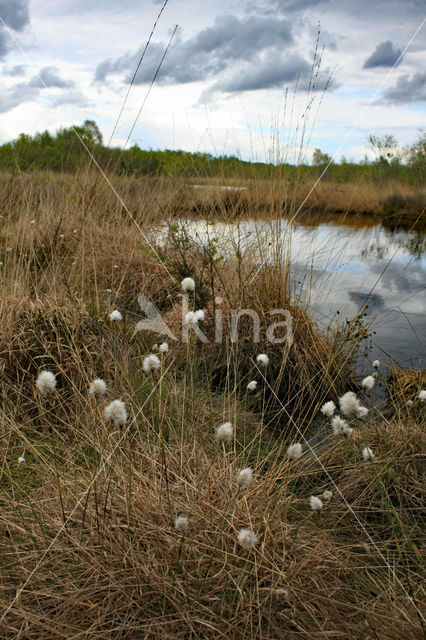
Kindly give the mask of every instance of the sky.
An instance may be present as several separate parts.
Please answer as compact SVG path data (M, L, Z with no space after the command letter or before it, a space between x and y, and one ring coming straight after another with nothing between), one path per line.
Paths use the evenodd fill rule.
M107 142L114 146L138 144L143 149L180 149L230 155L257 161L309 161L316 146L339 161L342 156L355 161L373 155L366 140L369 135L393 134L401 147L415 142L425 127L426 77L426 8L423 0L168 0L0 0L0 142L11 140L23 132L32 133L80 124L86 119L95 120ZM145 48L157 20L150 44Z

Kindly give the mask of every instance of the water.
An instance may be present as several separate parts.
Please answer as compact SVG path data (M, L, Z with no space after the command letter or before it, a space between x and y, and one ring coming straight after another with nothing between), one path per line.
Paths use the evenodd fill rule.
M365 314L364 321L371 336L360 351L359 371L371 372L371 361L376 358L386 364L407 368L426 369L426 263L424 236L416 232L387 230L381 225L360 217L355 220L338 218L314 223L307 221L290 226L283 217L273 234L268 223L256 221L248 221L232 224L187 221L183 223L195 241L205 242L207 238L217 238L219 250L226 255L235 254L238 243L243 251L254 245L257 263L272 262L273 249L278 243L282 253L290 252L292 271L292 294L307 300L311 316L322 326L351 319L362 310ZM363 363L364 350L367 358Z

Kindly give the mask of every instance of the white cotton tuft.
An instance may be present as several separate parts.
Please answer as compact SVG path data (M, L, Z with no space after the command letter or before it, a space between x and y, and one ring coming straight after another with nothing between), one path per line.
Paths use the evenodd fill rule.
M161 353L165 354L169 351L169 347L168 343L164 342L165 343L160 344L158 348L158 349Z
M367 447L365 447L362 451L362 456L364 460L365 461L372 460L376 457L375 456L371 448Z
M375 378L372 376L368 376L363 379L361 384L363 388L367 390L371 390L374 387L375 383Z
M331 421L332 430L335 435L349 435L352 433L353 429L349 426L347 422L339 416L334 416Z
M194 279L190 277L187 277L182 280L181 284L181 288L184 293L190 291L194 291L195 289L195 283Z
M329 501L332 499L333 495L333 493L329 490L327 490L323 492L322 497L324 500Z
M93 397L99 396L98 397L102 396L106 393L107 387L107 386L104 380L100 378L97 378L90 384L89 389L89 394Z
M153 354L150 354L150 355L144 358L142 366L144 372L149 373L153 371L158 370L161 366L161 362L157 355Z
M358 398L354 392L350 391L339 398L339 403L340 409L345 416L356 415L360 402Z
M418 399L423 403L426 399L426 390L420 390L418 394Z
M408 401L407 399L407 406L410 407L413 405L413 400L409 399Z
M379 360L374 360L372 364L373 368L377 370L380 367L381 363Z
M334 414L336 407L335 403L332 401L328 401L322 406L320 410L323 414L324 415L328 417L332 417Z
M25 464L26 461L24 456L20 456L19 458L18 456L18 465Z
M302 445L299 443L294 443L287 448L287 456L292 460L297 460L302 454Z
M177 516L175 520L174 527L177 532L181 535L185 535L189 527L189 521L187 517L185 516Z
M105 407L104 411L104 415L105 419L113 421L116 426L123 425L126 423L128 417L126 408L124 402L118 399L113 401Z
M315 511L319 511L322 510L323 506L324 506L322 501L319 497L315 496L311 496L309 499L311 510Z
M57 383L56 376L52 372L48 371L43 371L39 373L36 381L36 385L42 395L46 395L54 391L56 387Z
M233 436L233 427L231 422L226 422L216 428L216 438L218 441L227 442L231 440Z
M188 311L185 315L185 324L195 326L199 321L203 321L205 318L205 312L202 310L198 310L196 311Z
M268 366L269 362L269 356L268 358L267 354L261 353L263 354L258 354L256 358L256 362L261 366L266 368Z
M250 381L247 385L247 389L248 391L252 391L256 390L258 384L257 381L253 380L254 381Z
M253 479L253 473L252 468L248 467L239 471L237 475L237 482L240 488L248 488L251 483Z
M239 531L237 539L239 544L245 549L248 550L252 549L258 542L258 538L254 532L247 528L244 528Z
M367 416L368 414L368 408L363 406L359 406L357 410L357 414L356 414L358 418L363 418Z
M117 321L121 321L123 318L123 317L120 311L116 309L109 315L109 318L111 322Z

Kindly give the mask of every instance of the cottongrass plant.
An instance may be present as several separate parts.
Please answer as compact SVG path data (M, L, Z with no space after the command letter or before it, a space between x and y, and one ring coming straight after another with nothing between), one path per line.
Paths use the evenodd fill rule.
M198 322L203 321L205 318L205 311L200 309L201 310L193 311L188 311L185 315L185 324L190 326L194 326L198 324Z
M418 398L420 401L422 403L426 401L426 390L420 390L418 394Z
M127 421L128 417L126 408L125 404L122 400L116 399L106 406L104 410L104 415L105 419L113 421L116 426L120 426L124 425Z
M339 416L334 416L331 421L332 430L335 435L341 435L348 436L352 434L353 430L348 424L346 420L343 419Z
M247 390L250 391L255 391L258 385L258 382L255 380L251 380L247 385Z
M143 371L146 373L150 373L157 370L161 367L161 362L157 355L153 354L150 354L144 358L142 365Z
M169 350L169 346L167 342L163 342L165 343L160 344L158 348L158 350L161 352L159 353L166 354Z
M21 465L26 463L26 461L24 455L21 455L23 456L18 457L18 465Z
M233 427L231 422L226 422L216 428L216 440L223 442L228 442L232 439L233 435Z
M302 447L301 443L294 443L287 448L287 455L291 460L295 460L299 459L302 454Z
M117 309L110 313L109 318L111 322L123 321L123 316L120 311Z
M380 367L381 363L379 360L374 360L372 364L373 368L377 370Z
M237 538L239 544L246 550L250 550L256 545L258 541L258 537L256 535L251 529L247 528L243 528L239 530Z
M38 376L36 381L36 385L38 389L43 396L46 396L54 391L56 387L57 383L56 376L51 371L45 370L40 372Z
M356 416L361 419L361 418L365 418L368 414L368 408L363 406L359 406L357 409Z
M189 526L189 521L188 517L182 515L176 517L175 520L174 524L174 528L177 532L179 534L183 536L187 533Z
M332 417L334 414L336 407L335 403L332 401L328 401L320 408L321 413L327 417Z
M100 397L104 396L107 390L107 386L105 381L101 378L97 378L90 384L89 389L89 395L93 397Z
M181 288L184 293L191 292L195 290L195 282L193 278L189 277L185 277L181 282Z
M253 473L252 468L248 467L239 471L237 475L237 483L240 488L248 488L252 482L253 480Z
M365 461L372 460L376 457L375 456L371 448L367 447L364 447L362 451L362 456L364 460Z
M375 384L375 379L371 374L363 379L361 385L364 389L368 390L372 390Z
M261 353L263 354L258 354L256 358L256 362L262 367L265 368L268 366L269 362L269 358L267 354Z
M349 391L339 398L339 406L341 411L344 415L348 417L356 415L361 402L354 392Z
M316 496L310 496L309 501L310 507L312 511L321 511L323 508L324 504L322 500L318 497Z
M328 490L327 490L323 492L322 497L325 501L329 502L332 499L333 495L332 491Z

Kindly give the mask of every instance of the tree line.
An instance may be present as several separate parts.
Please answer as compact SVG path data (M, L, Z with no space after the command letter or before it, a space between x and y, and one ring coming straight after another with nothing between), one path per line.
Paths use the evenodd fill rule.
M415 184L421 184L425 182L426 134L423 130L414 144L404 148L399 148L395 138L390 135L369 135L368 143L375 156L374 160L365 159L357 164L342 157L338 163L318 148L314 151L311 165L303 164L296 167L286 163L248 162L233 156L215 156L211 154L198 152L193 153L180 150L143 150L137 144L125 150L106 146L97 124L92 120L87 120L80 126L59 129L54 135L46 131L31 136L23 133L16 139L0 146L0 170L9 171L48 170L52 171L73 172L86 168L91 161L88 149L102 169L121 175L162 175L196 177L279 177L284 171L287 176L310 177L323 174L328 179L340 182L362 179L386 180L395 179Z

